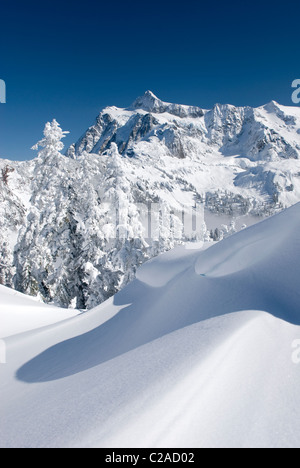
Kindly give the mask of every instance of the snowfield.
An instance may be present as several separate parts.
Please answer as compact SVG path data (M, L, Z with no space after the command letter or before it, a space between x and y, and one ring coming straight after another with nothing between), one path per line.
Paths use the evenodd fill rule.
M78 315L78 311L65 309L61 309L41 303L37 298L30 297L0 285L0 296L1 310L0 315L1 319L0 338L7 338L8 336L21 333L53 324Z
M300 204L204 250L179 247L148 262L139 269L136 279L123 290L99 306L85 313L51 308L0 287L0 319L4 326L1 343L6 349L6 364L0 364L0 447L300 447L300 367L295 362L295 340L300 339L300 262Z

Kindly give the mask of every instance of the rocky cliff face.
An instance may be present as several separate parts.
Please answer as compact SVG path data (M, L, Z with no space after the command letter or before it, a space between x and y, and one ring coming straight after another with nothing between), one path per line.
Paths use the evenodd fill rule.
M300 108L285 107L273 102L259 108L239 108L229 105L217 105L211 110L163 102L149 91L126 109L109 107L102 110L94 125L90 127L80 140L69 148L64 156L53 146L51 137L45 150L34 161L19 163L0 160L0 248L0 281L23 292L40 296L45 302L55 302L66 307L89 308L110 297L134 277L136 269L146 260L186 240L212 237L216 239L234 231L233 225L223 226L225 214L237 219L246 215L265 216L300 201ZM183 212L191 212L196 203L205 202L207 211L219 217L218 232L212 234L202 222L193 233L185 231ZM50 128L59 135L58 127Z

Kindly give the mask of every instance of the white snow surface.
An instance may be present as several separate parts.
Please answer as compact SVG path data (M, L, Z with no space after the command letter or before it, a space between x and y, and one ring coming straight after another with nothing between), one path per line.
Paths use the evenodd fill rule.
M78 311L66 309L60 309L57 307L44 304L36 298L25 295L13 290L0 285L0 296L1 310L0 315L1 319L0 332L0 338L6 338L11 335L14 335L56 323L61 321L78 315Z
M0 447L300 447L300 367L292 362L293 344L300 336L300 262L300 204L291 208L204 250L191 249L181 246L146 263L139 269L135 280L112 298L88 312L52 325L21 333L14 317L23 315L23 321L35 311L40 326L44 312L49 317L52 312L49 308L35 310L36 304L19 295L8 294L5 288L0 289L0 321L8 320L7 305L13 312L7 339L3 334L6 351L6 364L0 364ZM55 318L66 311L56 310ZM12 336L13 325L17 334Z

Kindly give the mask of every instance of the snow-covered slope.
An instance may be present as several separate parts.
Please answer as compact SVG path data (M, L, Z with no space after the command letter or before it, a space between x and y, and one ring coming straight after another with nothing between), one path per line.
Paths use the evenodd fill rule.
M25 295L0 285L0 298L1 307L0 320L1 324L0 329L0 338L11 336L50 325L70 318L78 315L79 311L74 310L62 309L44 304L39 301L35 298Z
M65 157L61 154L63 133L56 123L46 125L46 138L41 142L47 146L34 161L19 163L0 160L0 283L64 307L91 308L109 298L134 278L137 269L144 261L181 243L191 239L218 239L258 220L300 201L300 109L282 106L273 102L257 109L236 107L229 105L217 105L210 111L196 107L165 103L148 91L127 109L109 107L102 110L95 123L78 142L69 148ZM205 219L192 234L184 232L183 219L187 220L194 206L201 203L206 205ZM159 226L154 237L155 228L144 225L151 217ZM120 230L129 233L128 237L120 235ZM56 142L53 147L51 131Z
M300 267L300 208L299 204L202 251L179 247L146 263L139 271L136 279L113 298L94 309L62 323L5 339L7 364L0 365L0 446L5 447L104 447L299 447L300 393L299 353L295 346L300 337L299 289ZM5 297L0 289L0 302ZM5 308L1 304L0 317Z

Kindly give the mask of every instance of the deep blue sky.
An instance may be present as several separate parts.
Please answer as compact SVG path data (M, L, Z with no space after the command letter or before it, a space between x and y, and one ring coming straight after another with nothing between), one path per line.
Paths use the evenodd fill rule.
M282 1L190 1L97 1L85 0L85 2L5 0L0 5L1 24L0 31L0 78L7 82L7 104L0 104L0 156L18 160L33 158L36 154L29 148L41 137L45 122L56 117L63 129L71 132L65 143L75 142L93 121L103 106L112 105L125 107L149 88L163 100L211 108L215 102L259 106L273 99L283 104L291 105L291 81L300 77L299 42L300 1Z

